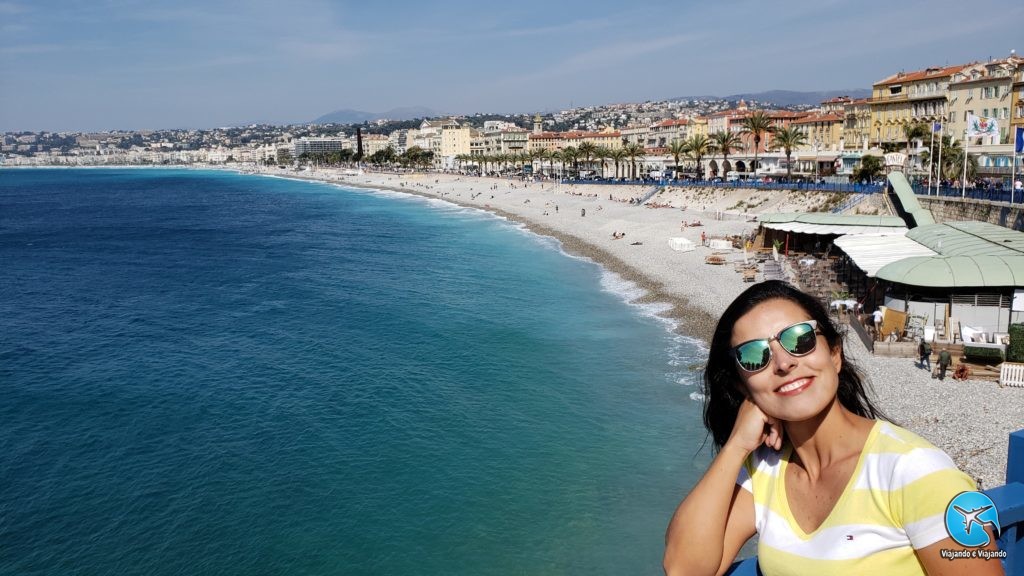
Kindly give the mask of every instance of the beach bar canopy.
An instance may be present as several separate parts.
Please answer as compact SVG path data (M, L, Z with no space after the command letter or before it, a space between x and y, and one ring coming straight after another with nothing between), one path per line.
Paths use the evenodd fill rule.
M959 288L1006 287L1024 287L1024 233L986 222L965 221L919 226L907 233L907 238L937 253L933 256L922 255L903 259L884 265L876 271L876 278L910 286Z
M841 236L833 241L834 245L839 248L869 277L875 277L879 269L891 263L913 257L929 257L937 255L935 251L909 238L904 234L853 234Z
M907 230L905 220L896 216L847 215L828 213L776 213L761 216L759 220L763 228L793 233L827 235L870 234L904 234Z

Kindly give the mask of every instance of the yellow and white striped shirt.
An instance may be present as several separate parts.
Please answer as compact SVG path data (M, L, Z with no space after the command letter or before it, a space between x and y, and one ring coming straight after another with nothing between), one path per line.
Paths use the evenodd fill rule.
M789 508L784 480L792 448L787 446L780 453L763 446L749 456L736 482L753 494L756 528L759 535L758 562L764 575L783 574L925 574L914 551L949 537L944 525L945 510L952 497L963 491L976 489L974 482L958 469L945 453L917 435L887 422L875 421L850 481L829 515L816 530L807 534L800 528Z

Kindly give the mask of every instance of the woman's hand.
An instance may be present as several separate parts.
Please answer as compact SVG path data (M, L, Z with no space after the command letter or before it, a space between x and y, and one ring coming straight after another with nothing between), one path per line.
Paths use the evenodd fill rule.
M766 415L749 399L745 399L739 409L731 435L726 444L735 446L742 449L747 453L752 452L763 444L777 450L781 450L783 441L783 427L781 421Z

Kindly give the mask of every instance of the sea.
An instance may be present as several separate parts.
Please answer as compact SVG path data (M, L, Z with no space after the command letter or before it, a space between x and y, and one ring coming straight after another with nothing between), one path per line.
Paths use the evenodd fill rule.
M657 315L658 306L632 304L640 290L594 263L565 253L558 242L487 213L417 196L230 172L157 169L0 169L0 574L7 575L651 575L660 574L665 530L674 509L710 461L696 388L705 350Z

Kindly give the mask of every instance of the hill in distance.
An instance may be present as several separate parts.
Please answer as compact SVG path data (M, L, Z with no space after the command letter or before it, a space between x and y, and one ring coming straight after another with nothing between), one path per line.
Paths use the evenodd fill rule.
M312 122L316 124L327 124L331 123L342 124L354 124L381 119L396 120L407 120L440 116L439 112L423 107L412 106L396 108L383 112L376 113L347 109L337 110L319 117Z
M738 94L727 96L723 99L732 101L741 99L769 103L780 106L810 105L815 106L826 100L841 96L847 96L853 99L866 98L871 96L871 90L865 89L851 89L847 90L838 90L811 92L804 92L781 90L775 90L756 93Z

